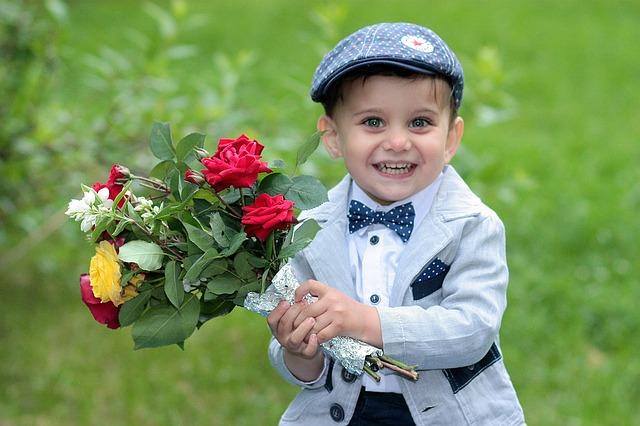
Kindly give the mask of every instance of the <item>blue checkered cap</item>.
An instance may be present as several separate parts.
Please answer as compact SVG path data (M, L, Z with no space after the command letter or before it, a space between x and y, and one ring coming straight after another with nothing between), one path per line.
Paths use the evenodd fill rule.
M339 42L334 49L327 53L315 71L312 84L311 99L317 102L322 102L327 94L329 88L346 74L358 68L376 64L383 64L395 66L422 74L440 75L450 82L456 107L459 107L462 99L464 82L462 66L453 52L437 34L428 28L408 23L381 23L362 28Z

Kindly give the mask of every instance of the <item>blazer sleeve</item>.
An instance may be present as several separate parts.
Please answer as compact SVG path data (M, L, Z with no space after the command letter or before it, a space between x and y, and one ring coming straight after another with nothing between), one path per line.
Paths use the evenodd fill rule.
M474 364L484 357L497 339L503 313L506 307L506 294L508 275L505 252L505 234L503 224L493 211L487 210L463 226L456 252L442 286L443 298L440 304L425 308L418 305L378 308L385 353L409 364L415 364L421 369L439 369L460 367Z
M272 365L283 378L290 383L301 387L313 389L318 388L324 385L326 381L329 361L325 355L323 368L319 376L315 380L308 382L304 382L295 377L287 367L284 361L284 349L276 339L272 336L270 342L268 351L269 359ZM291 260L294 272L299 281L302 281L312 277L311 270L306 261L301 256L297 256Z
M284 361L284 349L274 337L272 337L269 346L269 356L270 362L283 379L294 385L306 388L313 389L322 387L326 381L329 361L325 355L323 368L320 374L315 380L308 382L304 382L295 377L287 367Z

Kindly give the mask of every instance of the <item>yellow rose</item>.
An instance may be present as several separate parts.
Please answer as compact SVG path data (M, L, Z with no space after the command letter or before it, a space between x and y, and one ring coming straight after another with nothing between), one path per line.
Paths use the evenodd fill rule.
M95 256L91 259L89 272L91 284L94 296L104 302L111 301L117 306L121 305L124 301L121 295L122 288L120 284L121 272L117 254L113 245L105 241L101 241L97 247Z

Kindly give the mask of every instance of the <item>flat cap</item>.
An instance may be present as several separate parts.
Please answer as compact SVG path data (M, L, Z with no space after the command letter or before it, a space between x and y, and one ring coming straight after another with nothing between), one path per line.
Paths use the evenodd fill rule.
M430 29L410 23L381 23L365 27L348 36L341 41L324 57L314 73L311 91L311 99L316 102L323 102L330 87L347 74L359 68L365 68L372 65L387 65L394 66L421 74L439 75L446 79L451 86L456 108L460 106L463 93L464 79L462 67L454 53L440 37Z

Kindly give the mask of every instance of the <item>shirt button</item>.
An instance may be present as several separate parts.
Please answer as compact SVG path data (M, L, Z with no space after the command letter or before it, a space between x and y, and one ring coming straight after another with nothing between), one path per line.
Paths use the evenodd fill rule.
M374 294L370 296L370 302L373 304L378 304L380 300L380 297L376 294Z
M378 236L376 235L375 235L371 237L369 241L371 245L376 245L379 241L380 240Z
M340 422L340 421L344 420L344 409L339 404L335 403L331 405L330 410L330 415L332 419L336 422Z
M357 377L356 375L351 373L347 370L343 368L341 374L343 380L347 383L351 383L355 381Z

